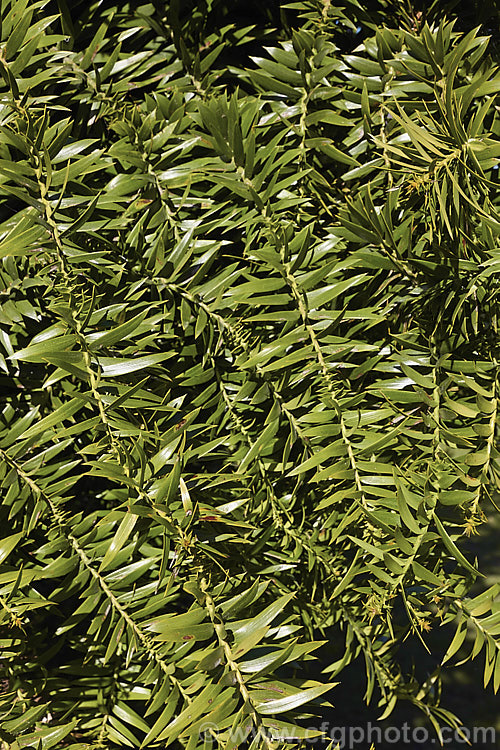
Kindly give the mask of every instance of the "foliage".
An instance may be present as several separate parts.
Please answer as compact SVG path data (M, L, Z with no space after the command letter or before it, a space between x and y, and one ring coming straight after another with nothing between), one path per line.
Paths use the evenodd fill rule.
M439 704L439 666L422 680L402 669L397 650L411 639L425 647L427 629L454 622L444 662L455 658L471 628L476 633L471 658L484 653L485 682L500 687L498 585L470 598L478 572L465 540L484 519L484 504L498 485L498 289L500 216L498 206L498 75L479 30L462 33L432 5L425 19L409 7L380 2L371 14L356 1L303 0L276 7L258 3L254 22L227 16L227 2L112 4L2 0L0 131L0 364L2 385L0 595L4 719L0 735L7 747L221 747L278 748L285 732L296 745L336 693L343 668L358 658L366 667L366 700L375 699L386 716L402 698L421 708L436 727L457 720ZM326 635L324 680L308 680L306 671Z

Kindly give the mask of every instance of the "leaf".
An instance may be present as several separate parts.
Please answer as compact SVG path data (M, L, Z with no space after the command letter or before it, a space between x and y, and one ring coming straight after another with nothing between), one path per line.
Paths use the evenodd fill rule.
M251 673L254 675L262 670L266 669L272 664L276 657L274 651L264 655L248 661L239 662L239 671ZM326 640L302 644L291 644L291 652L287 655L284 663L291 661L299 660L303 656L310 653L328 642ZM286 649L280 653L286 653L288 649Z
M206 713L213 701L223 688L219 685L209 684L194 698L184 710L180 712L176 718L163 730L157 738L157 741L163 741L167 739L169 742L174 740L177 736L198 718L202 713Z
M467 621L461 621L458 626L454 636L443 658L442 663L443 664L447 661L459 650L463 643L467 634Z
M20 540L23 536L23 532L18 532L18 533L11 535L0 540L0 563L3 563L8 556L15 548Z
M2 723L2 729L11 734L20 734L34 725L37 721L41 719L47 714L49 703L43 703L37 706L33 706L20 716L14 719L8 720Z
M230 598L221 604L221 609L225 618L229 618L233 617L241 611L247 608L259 597L263 594L269 585L268 581L261 582L257 579L248 589ZM221 511L220 506L217 510Z
M157 353L130 359L131 358L113 358L101 357L95 362L100 366L102 377L113 377L125 375L143 369L156 366L160 363L173 356L172 352L166 353Z
M420 526L411 513L409 507L405 493L405 487L403 483L399 481L397 475L395 475L395 479L398 490L398 508L403 522L408 529L415 534L420 534L421 532Z
M297 692L290 696L267 701L260 701L256 698L254 698L259 713L266 715L273 714L277 714L292 710L305 703L309 702L330 690L339 683L331 683L326 685L321 685Z
M5 59L8 60L14 56L17 53L23 42L30 26L32 19L33 13L31 10L27 10L22 16L7 40L5 47Z
M322 732L311 728L305 728L275 719L264 719L263 724L271 731L271 735L275 737L277 740L292 739L313 739L317 737L324 736Z
M183 614L170 616L166 615L146 622L145 627L155 633L155 639L162 641L181 641L185 642L193 640L204 640L211 637L214 631L212 623L206 623L200 624L206 618L206 613L204 609L198 608Z
M237 642L240 642L243 638L247 638L264 627L269 625L283 610L294 597L293 593L281 596L258 614L249 619L240 621L236 623L231 623L231 629Z
M151 728L146 735L141 746L147 746L147 744L155 739L170 722L176 709L179 695L177 687L174 687L172 691L168 696L168 700L164 701L165 705L162 711Z
M54 727L50 727L39 729L32 733L20 736L12 745L12 750L19 750L22 748L32 747L35 743L43 750L56 746L72 732L76 725L76 720L72 720L71 722Z
M78 398L74 398L63 404L51 414L48 415L32 426L21 435L19 439L28 439L57 425L65 420L70 418L76 414L85 404Z
M446 547L454 559L466 569L475 575L483 576L464 556L460 551L447 533L440 520L436 515L434 519L438 531L441 536Z
M108 331L94 334L90 334L87 338L90 344L91 351L94 351L101 347L108 347L130 337L136 330L140 323L142 323L146 317L148 311L143 311L128 321Z
M244 637L240 636L238 640L232 645L231 649L233 660L236 661L261 643L267 634L269 629L269 625L265 625L258 628L252 628Z
M77 341L75 334L68 334L61 336L51 337L48 343L45 339L39 343L33 344L11 355L9 359L26 361L43 362L44 358L51 353L67 353L66 350Z
M137 522L138 516L128 512L123 518L115 535L109 544L98 571L102 572L110 567L114 559L123 546L127 541Z

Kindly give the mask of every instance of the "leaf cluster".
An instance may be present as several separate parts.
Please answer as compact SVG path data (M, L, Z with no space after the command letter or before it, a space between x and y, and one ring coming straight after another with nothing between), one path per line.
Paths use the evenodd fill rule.
M0 89L0 487L0 587L2 710L1 740L13 750L23 747L270 748L300 744L318 721L345 666L359 659L366 670L366 700L376 700L384 717L404 698L423 711L436 728L459 720L439 704L440 653L433 672L421 679L402 668L398 649L410 640L425 650L428 629L456 622L443 663L455 656L473 629L472 657L485 654L484 682L500 687L498 585L478 594L470 589L481 575L468 544L499 484L498 273L500 260L498 72L479 31L458 32L454 22L401 10L386 16L383 2L372 17L356 0L342 4L306 0L259 11L253 25L229 21L225 2L140 4L58 3L57 13L46 0L3 0L1 6ZM322 681L307 679L307 670L327 635ZM360 22L363 42L351 49Z

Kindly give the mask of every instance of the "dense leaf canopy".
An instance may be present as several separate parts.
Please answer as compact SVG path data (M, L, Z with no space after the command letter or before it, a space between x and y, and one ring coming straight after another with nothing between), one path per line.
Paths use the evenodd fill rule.
M399 699L410 700L438 727L458 720L439 703L439 663L482 655L485 682L500 687L500 586L476 588L481 575L468 545L500 480L496 429L499 422L498 275L500 269L498 179L500 125L495 97L500 85L487 35L460 27L434 3L418 13L403 3L311 0L229 11L226 2L123 3L2 0L0 63L0 487L0 587L2 710L1 740L12 750L27 747L263 748L297 745L342 687L342 670L356 659L366 671L366 695L388 716ZM402 668L397 650L404 640L426 648L426 632L447 624L451 642L423 683ZM309 667L326 635L334 639L322 649L325 672ZM468 631L475 635L468 652L462 650Z

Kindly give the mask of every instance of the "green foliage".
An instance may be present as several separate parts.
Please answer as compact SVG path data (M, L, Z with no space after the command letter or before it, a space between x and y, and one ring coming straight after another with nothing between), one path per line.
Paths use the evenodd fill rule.
M461 33L431 5L427 21L403 5L369 14L354 0L336 4L311 0L255 10L255 23L237 23L222 2L118 5L17 0L1 1L0 94L0 381L2 386L0 591L3 740L6 747L221 747L275 748L287 735L296 746L332 697L344 667L358 658L366 667L366 700L375 699L386 717L401 698L422 709L436 727L458 721L439 704L439 663L455 660L469 629L476 638L465 659L485 654L485 682L500 687L498 584L478 595L470 591L480 572L465 540L484 519L484 505L500 482L497 442L499 385L497 325L500 216L497 193L500 76L488 55L488 39L477 32ZM426 630L453 622L449 648L423 683L404 671L397 657L402 641L426 644ZM307 680L307 667L327 635L323 680ZM362 44L353 41L358 23L365 24Z

